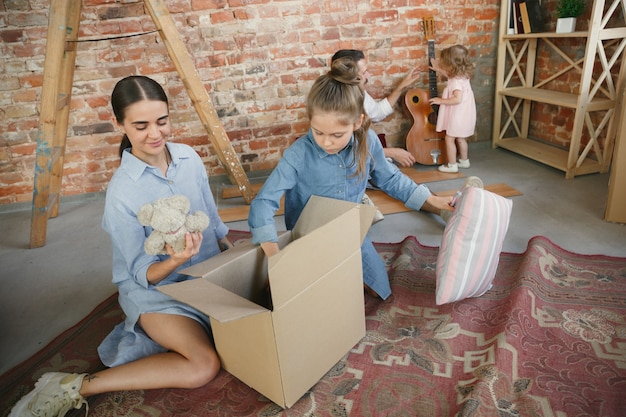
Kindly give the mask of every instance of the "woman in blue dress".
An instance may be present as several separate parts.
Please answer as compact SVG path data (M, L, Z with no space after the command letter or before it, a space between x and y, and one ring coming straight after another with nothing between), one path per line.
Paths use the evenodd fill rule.
M213 256L232 245L226 236L229 230L219 217L203 163L195 151L187 145L168 142L171 130L167 97L161 85L148 77L132 76L123 79L115 86L111 99L115 125L124 135L120 148L121 164L113 176L107 189L102 226L111 238L113 250L113 281L118 287L119 301L126 317L105 339L97 350L108 369L92 374L72 374L53 372L44 374L37 383L34 390L22 398L12 410L10 416L63 416L70 410L87 404L85 397L110 391L166 388L193 388L205 385L215 377L220 369L220 362L210 336L209 318L200 312L159 292L157 286L188 279L177 271ZM157 199L175 195L185 195L191 202L191 212L202 211L209 215L210 225L204 232L187 233L185 249L177 254L168 244L167 255L149 255L145 253L143 243L152 230L139 224L137 214L140 207Z

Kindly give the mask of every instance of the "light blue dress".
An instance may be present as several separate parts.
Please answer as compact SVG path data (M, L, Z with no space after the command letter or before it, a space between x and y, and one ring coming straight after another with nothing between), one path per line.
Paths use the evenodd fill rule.
M315 195L353 202L361 203L368 180L368 175L354 176L357 166L353 154L354 136L342 151L336 154L328 154L316 144L311 130L300 138L284 152L283 156L251 204L248 222L252 233L254 243L277 242L277 233L273 217L280 204L281 197L285 194L285 222L288 230L292 229L311 195ZM383 148L374 130L369 130L367 138L370 155L366 162L366 171L374 184L389 195L401 201L410 209L419 210L431 194L428 188L423 185L418 185L385 159ZM382 298L386 299L391 293L388 277L383 261L377 253L370 239L366 238L361 249L362 253L364 282Z
M113 176L107 188L102 227L111 236L113 257L113 283L118 286L120 305L126 316L125 321L114 328L97 349L103 363L110 367L130 362L166 350L146 335L137 323L142 313L155 312L186 316L194 319L210 330L209 318L202 313L159 292L154 285L147 283L146 272L152 263L165 259L169 255L147 255L144 250L144 241L152 231L152 227L144 227L137 221L137 212L140 207L157 199L174 195L186 195L191 203L190 212L203 211L210 217L210 225L203 233L203 242L199 253L179 269L198 263L221 252L217 241L226 236L229 230L218 216L217 210L210 188L205 168L198 154L190 147L183 144L167 143L172 160L165 177L159 169L146 164L126 150L123 154L121 164ZM185 280L190 277L174 272L157 285L164 285Z

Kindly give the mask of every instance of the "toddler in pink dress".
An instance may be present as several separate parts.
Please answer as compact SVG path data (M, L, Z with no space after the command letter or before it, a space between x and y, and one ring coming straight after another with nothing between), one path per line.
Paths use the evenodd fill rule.
M430 100L431 104L439 105L436 131L446 131L445 140L448 163L437 168L442 172L457 173L459 168L470 168L467 139L474 134L476 122L476 108L474 95L470 83L470 77L473 66L470 61L468 50L460 45L454 45L442 51L439 59L431 58L431 68L446 77L448 81L441 97L435 97Z

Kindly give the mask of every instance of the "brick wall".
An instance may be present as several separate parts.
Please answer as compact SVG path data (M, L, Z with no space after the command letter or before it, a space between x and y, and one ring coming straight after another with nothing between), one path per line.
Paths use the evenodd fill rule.
M499 8L499 0L479 0L427 2L412 0L322 0L166 0L167 5L194 60L198 73L210 95L226 131L247 172L268 170L275 166L283 150L309 127L303 105L312 80L326 70L330 56L339 48L365 49L373 76L367 90L375 97L383 97L415 64L424 69L424 76L416 87L427 87L427 47L420 23L424 16L435 16L437 48L459 42L469 47L477 66L472 82L478 105L477 141L489 141L491 137L494 80ZM150 75L165 86L170 98L174 140L192 145L203 158L210 176L224 174L159 35L142 2L131 0L83 0L80 33L72 97L63 182L63 196L103 191L119 162L117 151L120 138L112 127L109 97L115 83L122 77L133 74ZM3 0L0 4L0 204L30 202L32 193L36 140L47 30L49 0ZM392 116L373 127L380 133L384 132L390 145L401 146L412 122L410 114L400 104ZM135 37L117 38L129 34L143 34Z

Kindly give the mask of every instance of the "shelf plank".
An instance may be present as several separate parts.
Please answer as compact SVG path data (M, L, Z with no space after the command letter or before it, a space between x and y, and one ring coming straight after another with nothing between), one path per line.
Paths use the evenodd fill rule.
M504 88L498 92L502 95L514 97L545 103L576 109L578 105L578 95L570 93L562 92L539 88L519 87L511 87L509 88ZM610 109L615 107L615 100L604 98L596 98L589 101L587 105L587 111L594 111Z
M580 175L601 172L601 166L597 161L590 159L585 159L580 167L569 169L567 168L568 155L567 151L548 144L527 138L516 137L502 139L496 143L497 146L529 158L567 173L571 172L574 175Z
M539 39L544 38L575 38L588 37L590 32L584 31L577 31L575 32L566 33L546 32L541 32L522 34L503 34L501 39L505 40L528 39L537 38Z
M524 34L503 34L501 38L504 40L539 39L546 38L585 38L589 36L590 32L586 31L578 31L574 32L568 33L544 32L540 32ZM611 39L620 39L626 37L626 28L622 27L617 27L613 28L605 28L601 30L600 39L606 40Z

